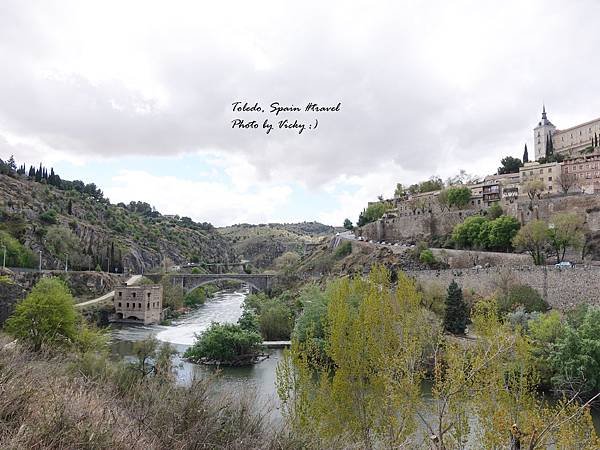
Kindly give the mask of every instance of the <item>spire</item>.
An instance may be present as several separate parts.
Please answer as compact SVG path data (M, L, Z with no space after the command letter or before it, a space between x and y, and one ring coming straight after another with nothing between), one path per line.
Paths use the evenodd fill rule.
M543 104L543 108L542 117L543 120L546 120L547 118L545 107L545 104Z
M523 157L523 163L528 163L529 161L528 156L528 152L527 145L525 142Z

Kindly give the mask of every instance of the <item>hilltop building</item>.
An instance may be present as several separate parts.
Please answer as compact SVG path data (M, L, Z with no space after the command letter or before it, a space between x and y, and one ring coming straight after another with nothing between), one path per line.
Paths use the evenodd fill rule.
M161 285L128 286L124 285L116 288L113 300L115 312L113 321L119 321L148 324L159 323L162 318L163 289Z
M541 118L534 130L534 138L535 160L545 157L551 153L560 154L564 156L577 156L584 151L591 151L599 145L600 135L600 118L587 122L562 130L558 129L549 121L544 104Z

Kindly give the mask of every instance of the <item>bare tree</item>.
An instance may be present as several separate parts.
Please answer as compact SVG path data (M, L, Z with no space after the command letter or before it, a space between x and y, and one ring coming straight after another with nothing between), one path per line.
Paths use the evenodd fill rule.
M573 187L577 185L575 174L563 172L557 177L557 181L562 191L566 194Z

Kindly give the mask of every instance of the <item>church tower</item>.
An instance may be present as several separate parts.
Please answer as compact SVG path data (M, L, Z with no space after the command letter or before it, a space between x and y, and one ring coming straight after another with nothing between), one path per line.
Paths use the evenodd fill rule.
M547 140L550 139L556 129L556 127L547 119L547 115L545 109L545 105L543 105L542 119L541 120L534 129L534 153L536 162L540 158L546 156Z

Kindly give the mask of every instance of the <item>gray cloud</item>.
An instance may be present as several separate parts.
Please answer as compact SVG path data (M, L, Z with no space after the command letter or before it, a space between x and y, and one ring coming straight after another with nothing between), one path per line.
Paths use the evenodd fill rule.
M85 7L79 2L25 4L17 1L4 2L0 15L0 57L4 63L0 77L0 133L33 138L66 155L116 157L126 154L159 155L211 150L243 155L267 177L275 173L315 186L342 174L355 175L384 169L392 163L421 176L467 165L482 156L519 155L545 100L554 124L565 127L600 115L598 65L596 55L600 37L588 18L599 17L600 5L595 1L564 2L535 1L492 4L481 2L438 2L418 7L411 3L391 3L384 7L305 3L287 11L280 3L266 3L260 7L241 4L214 10L193 9L196 3L178 3L161 10L141 2L122 9L119 2ZM238 100L301 105L309 101L343 104L341 113L320 116L319 130L299 136L281 132L271 135L230 129L230 102ZM494 167L481 167L482 173Z

